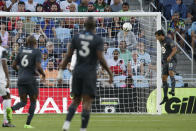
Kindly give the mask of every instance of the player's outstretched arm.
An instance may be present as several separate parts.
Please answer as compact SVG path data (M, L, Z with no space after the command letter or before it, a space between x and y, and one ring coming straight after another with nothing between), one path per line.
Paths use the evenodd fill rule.
M97 54L98 58L102 67L107 71L110 77L110 78L109 82L112 83L113 81L113 75L111 71L107 65L105 58L104 59L103 51L99 51L98 49Z
M68 52L64 59L63 60L59 65L59 70L57 78L58 82L61 83L63 78L63 72L67 66L67 65L71 60L73 53L74 52L72 48L71 49L69 45L68 48Z
M41 67L41 63L40 62L36 62L36 68L37 70L42 76L43 81L45 81L45 74L43 68Z

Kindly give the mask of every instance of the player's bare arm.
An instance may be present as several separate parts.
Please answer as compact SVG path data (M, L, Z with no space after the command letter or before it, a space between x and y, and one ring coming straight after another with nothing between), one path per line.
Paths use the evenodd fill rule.
M172 52L171 53L167 59L168 63L176 53L177 51L177 47L175 45L172 49Z
M18 66L16 65L18 65L16 60L14 60L12 64L12 68L16 71L18 71Z
M2 62L3 70L4 70L7 81L6 89L7 87L8 89L10 84L9 75L7 63L7 60L5 59L3 59Z
M103 51L97 51L97 55L101 65L102 65L102 66L108 73L110 77L109 83L112 83L113 81L113 75L111 71L107 65L106 61L103 55Z
M64 71L70 61L72 57L74 50L68 46L68 52L65 56L65 57L61 63L59 65L59 70L57 78L58 82L58 83L62 83L63 75L63 69Z
M43 68L42 69L41 64L42 63L38 62L36 64L37 71L42 75L42 81L45 81L45 74Z

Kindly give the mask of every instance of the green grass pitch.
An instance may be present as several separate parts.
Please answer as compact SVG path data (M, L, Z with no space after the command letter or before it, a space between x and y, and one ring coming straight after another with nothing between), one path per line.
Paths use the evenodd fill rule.
M196 131L196 114L194 115L149 115L117 114L91 114L91 117L90 122L88 127L88 131ZM13 123L17 126L14 128L4 128L0 127L0 131L24 131L28 130L35 131L61 131L61 128L65 118L65 114L45 114L41 115L35 115L31 125L35 127L34 129L24 129L23 127L26 120L27 115L14 115L13 118ZM72 121L70 131L79 131L80 126L81 118L79 114L77 114ZM3 115L1 115L0 119L3 119Z

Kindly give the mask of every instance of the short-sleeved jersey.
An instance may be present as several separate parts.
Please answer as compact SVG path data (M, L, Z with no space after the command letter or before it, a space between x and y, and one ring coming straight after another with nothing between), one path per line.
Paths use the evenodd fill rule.
M8 53L6 49L1 46L0 47L0 80L1 82L5 81L6 77L5 79L5 73L3 69L2 60L7 60Z
M160 41L162 54L162 61L167 61L167 59L171 53L172 52L172 48L175 47L174 41L170 38L168 37L164 37L166 38L162 41ZM177 62L176 55L173 56L171 62L173 60Z
M72 40L70 48L77 51L76 53L77 57L75 68L73 72L78 74L79 75L83 76L87 74L94 74L96 73L96 69L98 62L97 52L98 50L103 51L103 40L98 36L90 32L85 31L80 34L75 35L73 39Z
M18 82L24 83L28 83L35 79L36 71L36 64L37 62L41 63L41 59L42 59L40 50L38 49L23 47L25 48L20 49L18 54L17 55L16 60L17 64L19 67L18 78Z

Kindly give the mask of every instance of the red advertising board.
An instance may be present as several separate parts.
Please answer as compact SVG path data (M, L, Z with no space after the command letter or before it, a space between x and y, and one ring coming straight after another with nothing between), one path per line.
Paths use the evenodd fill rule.
M39 91L39 95L36 108L35 113L41 114L46 113L67 113L67 110L69 106L70 105L72 100L71 101L70 95L69 88L40 88ZM9 91L11 91L12 103L12 105L20 101L20 99L18 95L18 90L17 88L13 88ZM16 113L20 114L21 113L28 113L28 109L30 105L30 102L28 101L27 105L19 110L14 113ZM81 103L77 110L77 112L81 112L82 110L82 108ZM3 113L2 109L3 109L1 105L0 112L1 113Z

